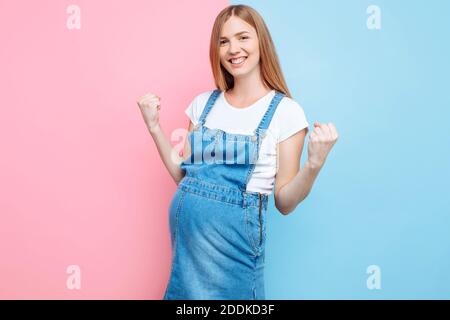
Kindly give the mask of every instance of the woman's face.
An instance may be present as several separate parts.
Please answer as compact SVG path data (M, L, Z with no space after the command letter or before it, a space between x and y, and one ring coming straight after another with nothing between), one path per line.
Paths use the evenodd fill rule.
M243 20L235 16L231 16L223 26L220 37L220 57L221 63L228 72L235 77L246 75L250 73L259 67L260 54L259 51L259 41L255 29ZM235 62L240 62L240 60L235 61L231 61L232 58L239 58L241 57L245 57L241 63L232 63Z

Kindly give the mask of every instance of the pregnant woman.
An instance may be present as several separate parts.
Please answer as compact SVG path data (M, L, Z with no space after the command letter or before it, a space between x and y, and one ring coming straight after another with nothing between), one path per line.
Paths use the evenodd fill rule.
M169 221L172 249L172 263L170 277L163 299L265 299L264 280L264 266L266 234L266 218L268 198L274 191L275 207L286 216L308 195L317 176L339 135L332 123L315 123L308 142L308 158L301 170L299 166L308 124L303 109L291 96L285 82L270 34L262 18L253 8L243 5L232 5L221 11L217 17L213 26L210 45L210 58L216 89L199 93L185 111L190 120L182 157L175 152L159 123L160 99L156 94L149 93L141 97L138 103L146 124L154 140L162 160L178 187L171 201L169 209Z

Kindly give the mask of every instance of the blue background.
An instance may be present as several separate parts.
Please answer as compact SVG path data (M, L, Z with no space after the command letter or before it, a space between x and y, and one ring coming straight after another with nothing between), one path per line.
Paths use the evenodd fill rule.
M309 195L289 216L278 213L271 196L268 217L266 257L266 299L450 299L450 206L449 197L450 129L449 68L450 1L368 1L358 0L334 1L231 1L231 4L246 4L256 9L263 17L271 32L288 86L294 98L304 109L312 131L314 121L335 123L339 137ZM371 4L381 8L381 30L369 30L365 24L369 16L366 11ZM381 289L370 290L366 283L369 276L366 269L371 265L378 265L381 271ZM301 161L302 166L307 156L306 143Z

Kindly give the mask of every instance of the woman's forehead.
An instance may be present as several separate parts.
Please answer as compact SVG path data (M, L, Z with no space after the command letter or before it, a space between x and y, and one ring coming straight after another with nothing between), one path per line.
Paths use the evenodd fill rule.
M245 32L252 33L254 29L252 26L243 20L237 17L230 17L230 19L226 21L221 31L221 36L226 37L230 37L235 36L240 34L238 33Z

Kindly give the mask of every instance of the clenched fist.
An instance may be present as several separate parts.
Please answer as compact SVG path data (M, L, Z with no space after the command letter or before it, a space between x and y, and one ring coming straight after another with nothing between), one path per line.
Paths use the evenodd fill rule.
M156 95L151 93L147 93L138 100L137 103L139 107L145 122L149 130L151 131L159 126L159 111L161 107L160 101L160 97Z
M314 125L314 130L310 133L308 145L308 160L315 165L321 167L324 163L328 154L338 138L338 134L335 127L332 123L324 124L316 122Z

